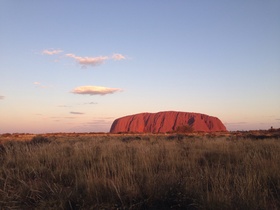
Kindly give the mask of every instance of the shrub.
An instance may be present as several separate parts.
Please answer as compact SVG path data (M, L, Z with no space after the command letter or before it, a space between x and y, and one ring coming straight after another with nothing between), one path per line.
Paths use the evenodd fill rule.
M33 137L31 141L30 142L30 143L35 145L40 144L50 143L51 141L50 142L49 138L39 135L38 135L34 137Z
M5 137L11 137L13 135L9 133L5 133L0 136Z
M178 126L175 131L178 133L192 133L194 130L192 126L188 125L180 125L182 126Z

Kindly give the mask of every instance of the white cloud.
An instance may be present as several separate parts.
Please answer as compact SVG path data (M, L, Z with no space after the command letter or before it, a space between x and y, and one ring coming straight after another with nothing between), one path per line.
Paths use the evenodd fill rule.
M0 100L2 100L6 97L0 95Z
M102 64L104 61L109 59L109 57L107 56L90 57L83 57L77 56L74 54L66 54L67 57L73 58L80 64L85 67L85 66L89 65L94 66Z
M60 50L44 50L43 49L42 54L49 55L53 55L58 54L64 51Z
M78 87L71 91L73 92L71 93L80 94L97 95L102 95L111 94L123 90L119 88L113 88L97 86L81 86L79 87Z
M127 58L123 55L121 54L115 54L111 57L115 60L122 60Z

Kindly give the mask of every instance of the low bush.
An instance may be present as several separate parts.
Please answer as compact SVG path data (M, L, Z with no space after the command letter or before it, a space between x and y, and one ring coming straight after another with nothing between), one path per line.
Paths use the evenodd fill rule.
M42 135L39 135L35 136L31 139L30 144L36 145L40 144L44 144L49 143L51 142L48 137L40 136Z
M175 131L177 133L190 133L194 132L194 130L192 126L188 125L180 125L182 126L178 126Z

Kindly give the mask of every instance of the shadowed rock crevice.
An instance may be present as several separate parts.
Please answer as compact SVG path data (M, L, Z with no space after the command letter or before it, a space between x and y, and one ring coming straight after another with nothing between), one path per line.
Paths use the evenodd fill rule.
M227 131L224 125L217 117L209 116L204 114L184 112L166 111L167 112L149 113L143 113L122 117L115 120L112 125L110 131L112 133L158 133L163 133L176 131L179 126L184 126L184 125L192 127L193 131L210 132L223 131Z

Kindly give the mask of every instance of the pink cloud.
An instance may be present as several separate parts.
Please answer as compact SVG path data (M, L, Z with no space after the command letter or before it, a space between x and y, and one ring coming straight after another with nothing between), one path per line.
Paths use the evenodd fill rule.
M113 94L113 93L121 91L123 89L117 88L113 88L97 86L80 86L71 91L72 93L79 94L97 95L100 95Z
M49 55L53 55L58 54L64 51L60 50L44 50L43 49L42 54Z
M94 66L102 64L104 61L109 59L109 57L107 56L90 57L83 57L77 56L74 54L66 54L66 56L74 59L80 64L84 66L90 65Z
M113 60L117 61L118 60L123 60L127 58L123 55L118 53L116 53L111 56L102 56L90 57L86 56L82 57L83 56L78 56L72 53L67 53L69 54L64 54L65 56L73 59L84 68L88 66L96 66L102 64L107 60ZM52 50L54 49L48 50L47 49L42 51L42 54L47 55L54 55L63 52L63 51L58 49L56 50ZM55 62L57 62L60 60L56 59Z
M5 97L0 95L0 100L4 99Z
M115 60L122 60L127 58L123 55L121 54L115 54L111 57Z

